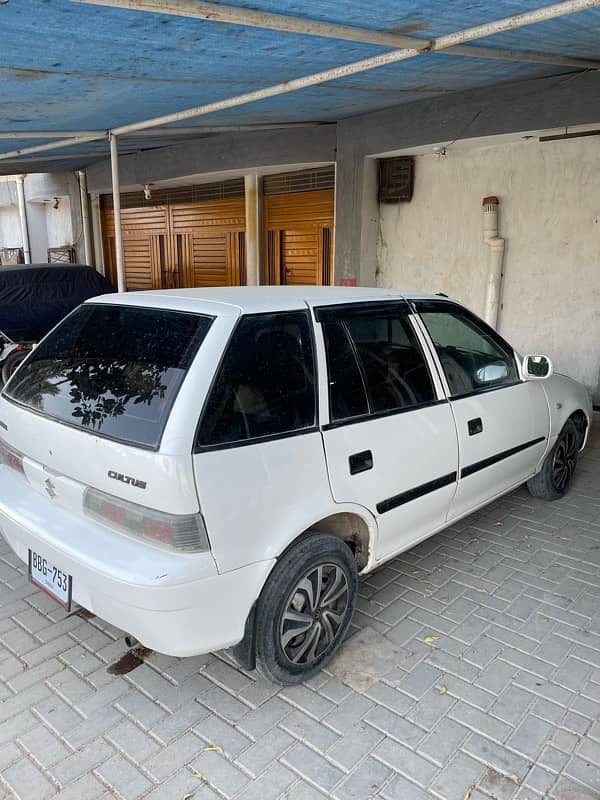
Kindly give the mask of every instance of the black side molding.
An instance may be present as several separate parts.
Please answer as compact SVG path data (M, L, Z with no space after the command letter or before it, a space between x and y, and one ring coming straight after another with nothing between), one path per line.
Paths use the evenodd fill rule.
M468 466L464 467L461 471L461 478L467 477L498 462L529 448L534 446L539 443L545 441L545 437L539 437L535 439L509 449L501 452Z
M457 478L457 473L453 472L436 479L379 502L376 507L378 513L383 514L399 506L446 486L456 482Z

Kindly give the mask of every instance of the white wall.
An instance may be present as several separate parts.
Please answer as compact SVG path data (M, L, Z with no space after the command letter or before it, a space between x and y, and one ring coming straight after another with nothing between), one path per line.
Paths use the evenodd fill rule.
M469 149L449 148L447 155L438 159L432 154L416 156L414 197L410 203L381 205L378 250L378 285L445 293L466 303L479 314L483 312L488 251L481 237L482 197L494 194L500 198L500 235L506 238L504 293L498 328L522 352L542 352L551 355L558 370L584 382L600 403L600 179L600 142L594 137L539 144L537 140Z
M7 247L22 247L22 238L19 214L18 209L16 205L0 205L0 248Z
M53 208L53 203L48 203L45 205L46 213L46 222L48 247L59 247L73 244L73 234L71 216L71 207L69 197L60 197L58 210Z

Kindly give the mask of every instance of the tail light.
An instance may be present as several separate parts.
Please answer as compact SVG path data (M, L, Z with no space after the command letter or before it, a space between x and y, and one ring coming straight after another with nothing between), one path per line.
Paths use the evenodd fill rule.
M183 515L175 515L153 510L88 487L84 494L84 511L90 517L113 528L116 528L128 534L183 551L193 553L209 551L209 544L205 526L201 514Z
M4 442L0 440L0 464L8 467L18 473L24 475L23 455L19 452L10 447Z

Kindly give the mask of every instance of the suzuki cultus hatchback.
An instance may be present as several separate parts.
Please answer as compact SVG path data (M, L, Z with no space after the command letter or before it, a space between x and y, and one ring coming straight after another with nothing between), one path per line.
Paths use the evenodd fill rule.
M443 297L349 288L259 287L229 289L144 292L95 298L76 309L39 344L7 384L0 399L0 530L28 570L31 579L66 608L75 603L128 632L146 647L181 657L229 648L245 668L257 667L274 682L293 683L306 679L327 663L346 634L356 602L358 577L526 481L533 495L552 500L567 491L591 418L590 400L582 385L553 372L548 357L518 355L502 337L464 307Z

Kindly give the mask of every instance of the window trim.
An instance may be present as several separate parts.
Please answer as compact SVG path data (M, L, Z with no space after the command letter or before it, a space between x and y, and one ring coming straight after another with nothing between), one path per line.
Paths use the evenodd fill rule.
M419 336L414 323L415 318L420 319L406 298L377 301L359 301L318 307L314 308L315 320L319 323L340 323L350 343L361 378L367 401L368 413L331 421L331 407L328 401L329 421L320 427L324 431L341 427L419 410L449 402L447 396L440 397L433 372L433 367L437 368L437 362L431 358ZM433 400L408 406L380 411L373 411L371 393L369 389L364 367L353 338L346 323L349 318L369 318L390 312L399 313L406 316L415 339L416 344L426 366L434 396ZM329 376L324 332L321 326L321 335L323 339L327 380ZM442 392L446 393L442 382Z
M427 338L431 354L435 361L435 365L444 387L449 402L453 402L470 397L517 386L523 383L515 350L497 331L481 318L464 306L444 298L439 300L435 299L417 300L411 301L411 306L424 334ZM513 362L517 376L516 380L496 386L483 387L464 393L453 395L434 341L421 315L422 312L430 311L437 313L444 310L448 312L456 311L468 318L484 331L497 344L501 345L501 349L505 350Z
M326 431L349 425L369 422L388 417L420 410L448 403L448 398L437 399L406 407L378 412L374 412L371 414L357 416L322 424L321 430Z
M308 308L298 308L273 311L264 311L248 313L241 313L237 319L228 337L214 372L197 421L193 442L192 455L265 443L315 432L320 431L319 410L319 378L314 325ZM200 433L210 399L230 348L232 341L243 321L248 318L284 315L292 313L305 314L307 319L311 344L313 367L313 385L315 420L314 424L310 427L241 440L205 445L199 445L199 439Z
M178 397L189 372L189 367L173 397L172 402L157 444L153 445L142 443L90 429L57 417L46 414L16 399L5 393L5 386L0 391L2 399L41 418L77 431L90 434L96 437L127 446L151 452L160 452L162 441ZM123 303L91 302L86 301L72 311L58 323L57 327L62 324L82 306L142 309L177 314L184 314L203 318L208 320L208 327L201 343L190 364L190 368L198 355L199 351L215 320L217 315L203 312L166 308L149 305ZM50 333L54 333L55 327Z

